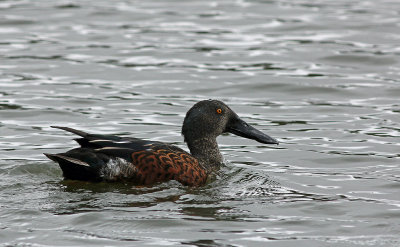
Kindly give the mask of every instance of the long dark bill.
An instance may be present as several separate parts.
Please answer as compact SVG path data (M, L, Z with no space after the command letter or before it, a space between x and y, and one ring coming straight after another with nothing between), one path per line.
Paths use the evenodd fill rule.
M279 142L275 139L267 135L255 128L251 126L244 121L239 118L236 118L228 124L226 131L239 136L246 138L255 140L261 143L268 144L279 144Z

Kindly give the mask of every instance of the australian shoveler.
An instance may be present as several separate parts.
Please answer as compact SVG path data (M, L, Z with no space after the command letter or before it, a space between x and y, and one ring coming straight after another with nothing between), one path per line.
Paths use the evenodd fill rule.
M130 181L138 185L150 185L171 180L175 180L187 186L200 186L205 184L209 175L220 167L223 161L216 139L222 133L229 132L239 136L255 140L261 143L270 144L278 144L278 141L251 126L244 121L223 102L216 100L205 100L197 103L188 111L183 123L182 134L190 150L190 153L170 144L154 141L149 141L136 138L92 134L66 127L52 126L81 136L75 140L82 147L73 149L65 153L52 154L44 153L47 157L59 164L66 179L90 181Z

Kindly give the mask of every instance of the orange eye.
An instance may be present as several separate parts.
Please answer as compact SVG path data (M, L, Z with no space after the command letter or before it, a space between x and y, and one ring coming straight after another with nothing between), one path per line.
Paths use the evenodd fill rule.
M220 108L215 111L219 114L223 113L222 112L222 108L221 110Z

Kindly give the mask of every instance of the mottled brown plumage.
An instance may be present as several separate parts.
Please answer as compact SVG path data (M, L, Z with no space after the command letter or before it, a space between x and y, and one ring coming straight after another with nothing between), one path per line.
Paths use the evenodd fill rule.
M273 144L279 144L276 140L253 128L238 117L230 108L220 101L214 100L207 100L196 103L188 112L183 123L182 132L190 150L191 154L173 145L160 142L155 142L134 138L92 134L66 127L55 127L78 135L82 138L75 139L82 147L73 149L65 153L53 154L44 154L49 158L59 163L65 178L70 179L93 181L130 181L138 185L152 185L156 183L175 180L186 186L200 186L205 184L209 175L221 166L222 158L216 140L217 136L225 132L230 132L240 136L252 139L262 143Z
M204 168L199 163L197 159L196 159L186 152L175 150L172 151L167 149L160 148L149 151L145 150L132 153L132 163L136 165L137 171L133 180L137 181L138 184L149 185L159 182L163 182L171 180L176 180L184 185L193 186L198 186L202 185L206 182L208 174Z

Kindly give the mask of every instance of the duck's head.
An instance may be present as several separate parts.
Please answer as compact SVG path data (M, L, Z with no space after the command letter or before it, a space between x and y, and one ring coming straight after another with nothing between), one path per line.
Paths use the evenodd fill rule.
M277 140L271 137L251 126L241 119L239 117L235 112L222 102L217 100L206 100L196 103L187 113L181 130L186 142L190 142L203 139L214 139L223 133L228 132L245 138L252 139L265 144L279 144Z

